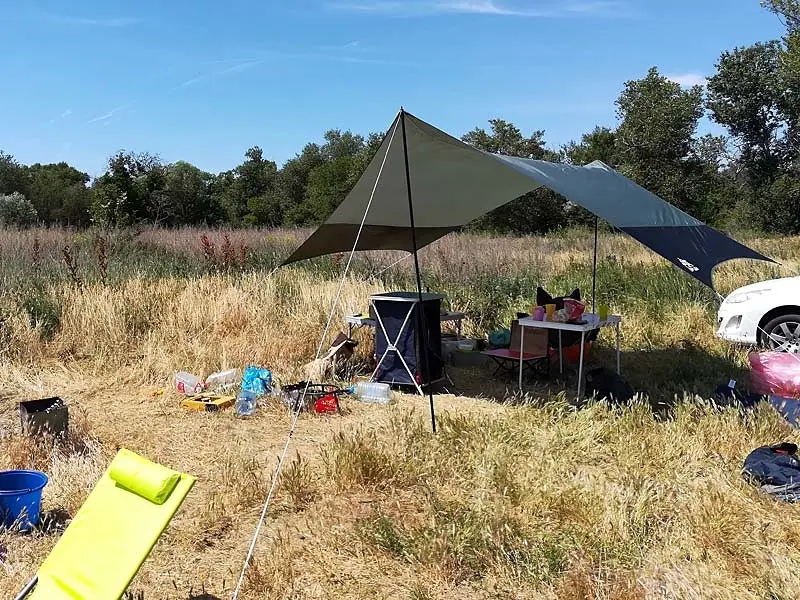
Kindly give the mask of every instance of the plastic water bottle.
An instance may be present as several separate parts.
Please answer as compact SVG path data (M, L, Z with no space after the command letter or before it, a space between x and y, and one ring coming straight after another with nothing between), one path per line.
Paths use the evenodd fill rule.
M257 400L256 394L250 391L243 390L239 393L234 406L236 416L241 417L252 416L254 413L256 408Z
M378 404L389 404L391 400L391 392L389 384L374 382L358 382L350 386L350 392L356 396L362 402Z

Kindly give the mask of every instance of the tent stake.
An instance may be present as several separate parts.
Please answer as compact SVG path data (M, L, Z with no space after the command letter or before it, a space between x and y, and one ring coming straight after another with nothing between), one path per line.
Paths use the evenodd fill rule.
M592 313L596 315L596 290L597 268L598 240L598 235L599 219L596 215L595 219L594 236L593 268L592 285Z
M417 311L417 321L418 327L423 333L425 371L429 380L431 375L428 352L430 351L427 324L423 318L423 299L421 277L418 256L418 251L415 226L409 162L404 109L401 107L400 112L406 180L413 253L419 303ZM432 431L436 434L436 424L433 394L430 380L428 386Z

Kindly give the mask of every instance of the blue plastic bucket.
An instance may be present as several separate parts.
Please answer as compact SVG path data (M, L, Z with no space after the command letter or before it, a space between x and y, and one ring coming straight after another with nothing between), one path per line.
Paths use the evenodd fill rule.
M48 478L45 474L38 471L15 470L0 472L0 527L13 527L26 532L38 524L40 515L42 492L48 482Z

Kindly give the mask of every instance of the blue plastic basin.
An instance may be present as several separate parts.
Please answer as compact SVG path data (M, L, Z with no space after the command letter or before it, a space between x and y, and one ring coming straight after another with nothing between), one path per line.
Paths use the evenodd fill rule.
M0 472L0 526L9 528L13 527L23 531L28 531L39 523L41 504L42 492L48 481L47 475L38 471L14 470Z

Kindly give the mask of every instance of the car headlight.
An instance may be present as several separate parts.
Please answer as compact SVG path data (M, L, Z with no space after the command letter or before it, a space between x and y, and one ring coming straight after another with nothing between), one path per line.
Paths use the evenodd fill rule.
M725 301L726 304L737 304L747 302L754 299L763 294L770 291L769 289L758 289L744 292L735 293L728 297Z

